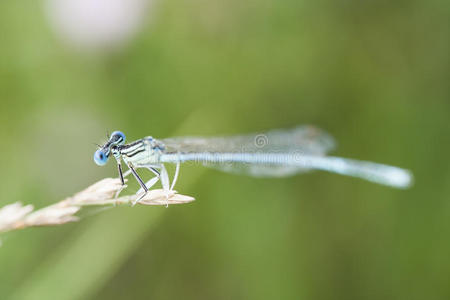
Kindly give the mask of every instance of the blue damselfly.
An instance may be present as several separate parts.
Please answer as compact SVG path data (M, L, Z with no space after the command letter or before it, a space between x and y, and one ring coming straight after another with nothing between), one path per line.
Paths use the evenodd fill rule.
M148 190L159 181L166 192L173 189L178 177L181 163L186 162L196 162L228 172L240 173L260 177L279 177L292 175L312 170L321 170L360 178L373 182L397 188L408 188L412 182L412 175L410 171L401 168L370 162L325 155L333 149L335 144L332 137L323 131L313 126L300 126L295 128L286 130L272 130L265 133L241 135L226 137L180 137L163 139L159 140L149 136L125 145L125 136L121 131L116 131L111 134L108 141L95 152L94 161L99 165L105 165L111 155L116 159L120 179L125 186L124 177L133 174L140 186L138 201L146 194ZM145 168L151 171L155 176L145 183L135 170L139 168ZM166 162L176 164L175 173L171 181L165 166ZM129 169L123 174L122 167L122 160Z

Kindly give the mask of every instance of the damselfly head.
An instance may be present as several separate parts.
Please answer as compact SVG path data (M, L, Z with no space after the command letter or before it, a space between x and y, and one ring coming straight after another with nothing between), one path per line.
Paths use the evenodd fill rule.
M120 131L114 131L110 136L108 142L106 142L104 146L99 146L99 148L94 154L94 161L96 164L101 166L106 164L110 155L111 151L111 149L124 144L126 138L124 134Z

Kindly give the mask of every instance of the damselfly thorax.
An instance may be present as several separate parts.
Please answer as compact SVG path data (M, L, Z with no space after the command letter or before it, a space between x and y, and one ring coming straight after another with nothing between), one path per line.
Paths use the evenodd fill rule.
M156 164L160 163L160 157L163 152L165 148L164 144L160 141L151 137L147 137L126 145L117 146L115 153L113 149L114 156L118 159L122 158L127 165L130 164L137 167L143 166L151 164Z

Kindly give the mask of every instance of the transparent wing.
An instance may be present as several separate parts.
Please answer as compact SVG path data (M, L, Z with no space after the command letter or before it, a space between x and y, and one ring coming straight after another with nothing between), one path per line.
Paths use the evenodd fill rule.
M311 126L301 126L288 130L274 130L264 133L258 133L227 137L187 137L173 138L162 140L165 145L165 151L160 157L160 161L164 163L191 162L199 162L206 166L216 168L227 172L242 173L254 176L286 176L315 169L356 177L382 184L400 188L405 188L411 185L413 179L410 171L396 167L375 163L336 157L325 156L325 154L334 148L334 141L328 134L321 130Z
M232 153L257 152L274 153L298 151L307 154L322 155L334 149L335 144L333 138L322 130L312 126L300 126L292 129L282 130L273 130L266 132L224 137L179 137L164 139L162 141L166 147L166 151L170 153L178 152L187 153L198 153L203 152Z
M333 138L325 132L315 127L307 125L285 130L279 129L266 132L226 137L180 137L170 138L162 140L166 148L165 153L199 154L202 153L213 153L218 154L222 153L233 154L245 153L253 155L267 153L265 154L287 153L298 156L303 155L308 155L321 156L334 149L335 145ZM264 163L264 161L252 163L248 163L236 161L214 161L205 159L201 159L201 155L197 155L197 161L201 161L205 166L215 168L227 172L246 174L253 176L269 176L273 177L286 176L309 170L303 166L296 165Z

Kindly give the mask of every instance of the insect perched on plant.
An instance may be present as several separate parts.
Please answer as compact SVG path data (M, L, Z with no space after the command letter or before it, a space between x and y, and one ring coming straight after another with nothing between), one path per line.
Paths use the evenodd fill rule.
M189 161L196 162L228 172L243 173L253 176L263 177L279 177L292 175L311 170L321 170L360 178L377 183L399 188L408 188L412 182L412 175L410 171L392 166L370 162L324 155L334 148L334 142L331 136L319 129L311 126L300 126L289 130L273 130L263 134L251 134L226 137L179 137L159 140L149 136L125 145L125 135L119 131L113 132L106 143L94 153L94 161L99 165L105 165L111 155L116 159L120 179L125 186L124 177L133 174L141 188L136 194L140 194L135 203L142 199L153 185L160 181L164 191L168 192L173 189L178 177L181 163ZM140 168L146 168L156 175L145 183L135 170ZM175 173L171 182L165 164L172 163L176 164ZM121 161L128 167L128 171L123 174Z

